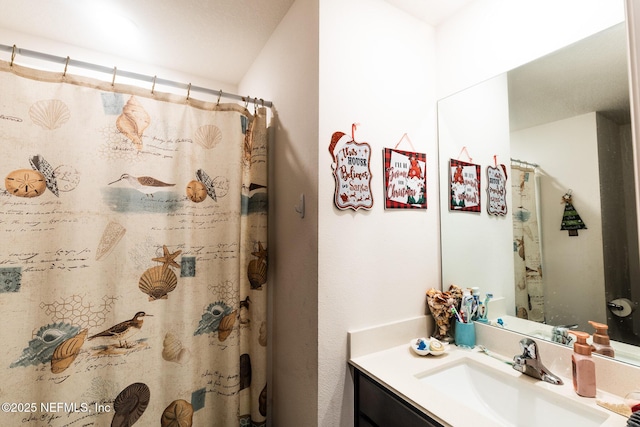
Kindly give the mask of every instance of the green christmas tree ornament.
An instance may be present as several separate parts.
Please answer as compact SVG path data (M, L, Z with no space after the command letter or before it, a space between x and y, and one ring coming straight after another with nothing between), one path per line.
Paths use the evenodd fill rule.
M587 229L587 227L581 218L577 211L573 205L572 200L571 190L570 190L562 196L562 201L565 205L564 211L561 224L561 230L567 230L569 236L578 236L578 230L583 229Z

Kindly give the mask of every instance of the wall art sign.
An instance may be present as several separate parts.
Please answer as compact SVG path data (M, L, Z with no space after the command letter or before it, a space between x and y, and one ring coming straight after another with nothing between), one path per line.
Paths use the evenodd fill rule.
M561 230L567 230L569 236L579 236L578 230L587 229L586 225L581 218L573 204L572 195L572 190L568 190L562 197L562 200L565 205L561 225Z
M353 137L349 138L343 132L334 132L329 147L329 151L333 159L332 169L335 180L335 186L334 203L339 210L350 209L356 210L361 209L370 210L373 205L373 196L371 190L371 171L370 166L371 148L369 144L356 142Z
M487 200L487 210L490 215L503 216L507 214L507 209L506 194L507 196L506 185L507 178L506 167L504 164L494 166L487 166Z
M383 150L384 156L385 208L390 209L427 209L426 177L426 154L399 150L395 149L386 148Z
M481 169L480 165L469 163L455 159L450 159L450 211L456 211L481 212L481 195L480 191L481 181Z

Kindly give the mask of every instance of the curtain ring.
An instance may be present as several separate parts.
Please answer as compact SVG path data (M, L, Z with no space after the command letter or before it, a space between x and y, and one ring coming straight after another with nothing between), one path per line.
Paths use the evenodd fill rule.
M154 92L156 81L157 76L155 75L154 75L152 83L151 94L154 94Z
M111 86L113 87L115 83L115 80L117 71L117 67L114 66L112 79Z
M222 90L219 90L218 98L217 101L216 105L218 106L220 105L220 101L222 96Z
M190 97L191 83L188 84L187 93L187 98L185 99L189 100Z
M66 75L70 59L70 58L71 57L67 56L63 73L63 77L66 77Z
M15 57L17 52L17 48L15 44L14 44L12 48L12 51L10 63L10 67L12 67L14 62Z

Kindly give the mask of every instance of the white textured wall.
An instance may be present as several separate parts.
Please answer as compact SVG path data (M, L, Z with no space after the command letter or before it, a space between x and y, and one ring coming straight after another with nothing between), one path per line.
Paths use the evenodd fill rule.
M425 312L425 290L439 286L439 245L435 123L435 77L434 30L382 0L321 0L320 5L320 117L318 151L319 160L318 297L319 382L318 425L329 427L353 425L353 388L347 365L347 331L421 315ZM371 163L374 204L370 211L340 211L333 205L334 185L328 148L332 132L341 131L350 134L352 123L360 123L355 133L356 141L370 143L372 151ZM382 151L384 147L395 147L404 133L408 134L416 151L427 152L428 210L384 210ZM412 150L404 142L399 149Z
M274 137L270 144L269 211L269 278L271 333L269 338L272 370L269 384L270 420L272 426L317 426L318 388L318 246L318 149L318 0L306 0L295 2L240 84L240 93L257 93L274 102ZM301 219L294 209L299 202L300 193L305 195L306 205L305 217Z
M507 75L501 75L439 101L438 110L438 120L441 193L440 191L441 227L448 231L442 238L442 279L445 290L452 284L463 288L479 287L482 298L487 292L513 302L515 292L513 286L514 269L512 263L505 264L504 259L513 260L510 180L507 181L507 214L502 216L489 215L487 211L487 165L504 164L509 168L510 148ZM481 212L449 212L449 184L450 174L448 169L450 158L470 162L468 155L472 157L472 163L481 165L481 183L480 194L482 207ZM515 315L512 305L507 305L507 314ZM507 175L510 179L510 173L508 168Z
M599 175L592 172L599 169L596 113L591 113L526 129L511 134L512 152L515 158L539 164L542 172L540 177L541 239L545 300L545 313L548 323L556 325L579 323L581 330L592 331L586 320L590 319L602 322L606 320L604 278L604 267ZM574 206L588 228L580 231L578 236L569 237L567 231L559 231L565 206L561 202L563 193L572 189Z

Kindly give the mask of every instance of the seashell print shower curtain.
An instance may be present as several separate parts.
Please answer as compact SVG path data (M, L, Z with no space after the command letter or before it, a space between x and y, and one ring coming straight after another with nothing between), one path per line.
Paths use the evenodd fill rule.
M266 424L267 137L265 108L253 112L234 104L211 104L172 95L154 94L139 88L37 71L0 61L0 174L0 319L1 323L0 376L0 426L261 426Z
M512 203L514 264L515 302L516 317L541 322L545 322L544 289L542 259L538 218L538 199L539 189L535 169L518 165L511 163L512 187Z

